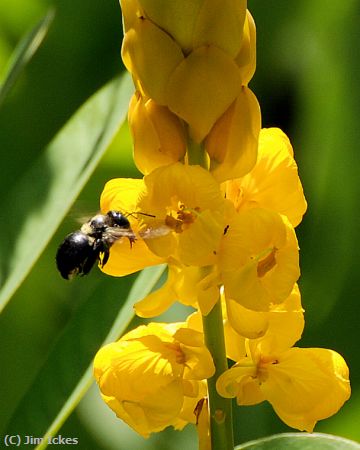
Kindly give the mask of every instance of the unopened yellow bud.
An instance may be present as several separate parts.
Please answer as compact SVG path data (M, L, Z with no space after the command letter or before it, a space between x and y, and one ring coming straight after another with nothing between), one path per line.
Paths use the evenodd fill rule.
M166 107L159 105L151 99L143 98L137 91L132 98L129 108L128 118L134 144L134 158L137 168L145 175L158 167L180 161L184 157L186 150L186 138L184 126L180 119Z
M243 86L240 92L236 99L223 115L219 118L205 140L205 148L210 157L211 164L210 169L216 179L220 182L231 179L241 177L250 171L255 165L257 157L258 139L261 127L261 114L259 105L255 96L250 89Z
M216 121L227 109L236 98L241 90L241 79L240 72L234 61L224 52L216 47L204 46L195 50L179 64L169 79L167 87L167 103L170 109L190 124L190 136L197 142L201 142L206 136Z
M205 45L213 45L223 50L231 56L235 57L239 50L241 45L246 8L246 0L196 0L189 2L180 2L164 0L138 0L146 16L160 28L172 37L180 46L185 55L198 47Z
M184 59L181 49L173 39L150 21L143 17L139 17L134 20L132 28L125 34L122 47L122 57L126 67L141 86L147 96L153 99L158 103L163 105L167 105L166 90L166 86L170 76L175 69Z
M247 9L246 21L245 19L244 30L241 48L235 59L235 61L239 68L241 72L242 83L246 86L249 82L253 76L255 71L256 65L256 28L254 20L249 11Z

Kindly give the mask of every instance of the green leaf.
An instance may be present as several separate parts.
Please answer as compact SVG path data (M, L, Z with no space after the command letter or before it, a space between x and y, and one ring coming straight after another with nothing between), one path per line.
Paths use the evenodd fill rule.
M137 278L125 302L119 296L119 291L121 280L104 276L92 294L77 310L52 350L44 366L40 371L32 385L21 401L9 423L5 434L28 435L39 437L44 435L44 440L37 448L46 448L48 436L54 436L67 418L77 405L90 386L93 381L92 372L92 361L95 354L102 345L115 340L125 331L134 316L133 304L152 290L159 280L164 270L164 265L144 269Z
M23 37L17 46L8 64L4 81L0 87L0 107L6 96L17 79L19 75L30 60L41 44L46 35L55 15L54 9L50 9L47 13L30 32Z
M236 447L235 450L306 450L360 450L360 444L341 437L331 435L318 433L284 433L249 442Z
M110 82L83 105L60 131L37 160L33 164L8 195L4 195L0 205L2 216L7 218L2 221L2 235L7 237L0 241L0 312L29 272L92 173L116 132L124 120L126 115L130 96L133 89L129 76L127 75Z

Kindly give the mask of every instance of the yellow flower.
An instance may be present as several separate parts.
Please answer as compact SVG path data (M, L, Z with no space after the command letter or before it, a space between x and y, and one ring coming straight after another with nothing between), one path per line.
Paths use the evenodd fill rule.
M172 257L183 264L200 266L211 265L216 259L215 255L224 231L224 217L225 201L220 190L219 185L209 172L199 166L190 166L177 163L159 168L143 178L146 189L138 203L138 210L149 212L156 218L143 216L142 220L145 226L152 228L166 225L170 231L166 236L162 236L157 239L147 240L147 244L152 251L160 257Z
M134 144L134 160L137 167L143 174L147 174L157 167L169 164L180 160L184 157L186 150L186 135L183 123L180 119L167 108L158 104L153 100L142 97L140 93L136 92L133 96L130 103L128 116Z
M290 142L286 135L278 128L261 129L259 137L258 159L256 164L250 173L239 179L227 181L225 184L225 189L226 197L232 201L237 211L255 207L260 207L270 209L286 216L294 227L299 224L306 210L307 206L302 187L298 174L297 166L293 156L293 150Z
M300 274L299 265L298 245L295 233L287 218L272 211L259 208L254 208L239 213L235 213L228 223L228 228L221 242L219 253L219 267L225 291L226 297L237 302L246 308L258 311L268 311L271 304L278 304L284 301L290 294Z
M243 357L233 366L222 374L217 381L217 389L220 395L230 398L235 396L239 405L251 405L267 400L273 407L278 416L290 427L311 432L317 421L329 417L337 412L350 395L350 388L348 368L343 358L337 353L331 350L316 348L303 349L294 347L284 350L278 349L275 344L263 350L265 340L246 341L247 356Z
M214 367L210 353L204 345L202 334L187 327L185 323L170 324L152 323L146 326L141 326L122 337L119 341L105 346L97 354L94 361L94 374L104 400L113 411L136 431L145 437L154 432L160 431L171 425L177 428L181 428L189 421L195 422L195 417L191 416L191 407L195 408L196 404L204 395L204 387L203 380L213 375Z

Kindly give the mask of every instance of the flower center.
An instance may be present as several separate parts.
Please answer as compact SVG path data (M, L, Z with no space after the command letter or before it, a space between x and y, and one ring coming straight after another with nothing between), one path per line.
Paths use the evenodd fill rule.
M257 369L257 378L260 384L264 382L268 379L269 375L269 366L271 365L278 364L279 362L275 357L271 356L261 356Z
M177 233L180 233L187 229L196 219L197 215L200 211L199 206L193 209L187 208L185 204L179 201L176 208L171 210L165 217L165 224L170 228Z

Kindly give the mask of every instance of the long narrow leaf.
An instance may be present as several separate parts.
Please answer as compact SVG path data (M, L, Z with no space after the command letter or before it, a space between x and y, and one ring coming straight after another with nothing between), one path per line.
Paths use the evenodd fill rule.
M360 444L340 437L327 434L317 433L283 433L252 441L236 447L235 450L360 450Z
M156 266L144 270L137 278L125 302L119 296L119 287L121 280L105 277L90 297L78 309L51 352L44 366L40 371L31 387L18 406L7 428L6 434L41 436L45 436L39 448L44 449L48 443L48 437L54 436L61 426L77 405L92 383L92 360L97 350L104 344L118 338L125 330L134 316L133 305L135 300L143 297L156 285L164 270L164 266Z
M17 46L9 62L3 82L0 86L0 108L6 96L17 79L19 75L30 60L41 44L53 20L55 13L54 9L50 9L47 13L29 33L24 36Z
M0 241L0 312L24 279L52 236L98 163L126 115L128 104L132 89L129 77L125 76L109 83L85 103L56 136L38 160L34 162L22 179L18 181L12 192L5 196L0 206L3 217L7 218L2 223L2 234L7 238Z

